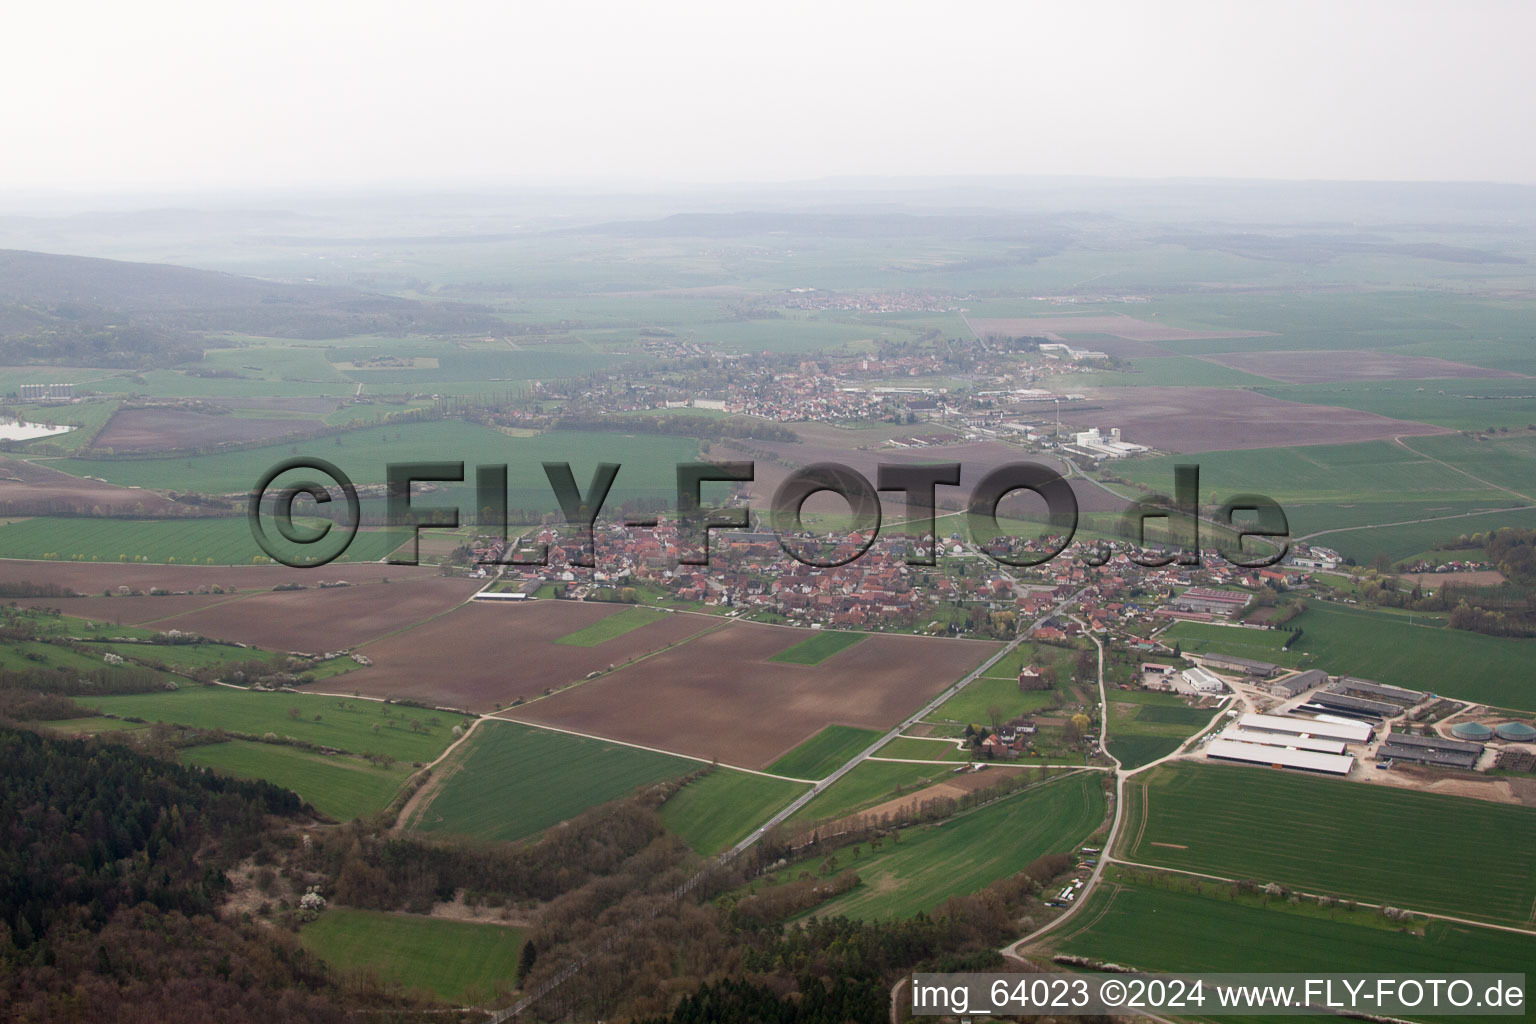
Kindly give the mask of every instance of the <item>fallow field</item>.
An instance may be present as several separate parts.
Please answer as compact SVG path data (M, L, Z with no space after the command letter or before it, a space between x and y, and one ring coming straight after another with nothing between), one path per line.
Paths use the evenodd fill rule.
M773 661L771 657L806 638L802 630L736 621L624 668L516 709L517 719L689 754L743 767L762 768L830 724L877 730L889 729L939 689L962 676L998 649L996 644L898 635L874 635L812 667Z

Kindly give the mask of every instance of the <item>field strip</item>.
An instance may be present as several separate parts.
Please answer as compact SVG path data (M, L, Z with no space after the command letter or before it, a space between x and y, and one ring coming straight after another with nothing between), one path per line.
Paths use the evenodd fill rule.
M722 767L749 774L807 785L815 785L817 780L801 779L739 766L664 749L620 740L596 734L567 729L532 721L526 721L508 716L507 711L484 715L486 719L494 719L520 724L532 729L556 732L666 755L707 765L718 764Z
M1148 787L1144 782L1137 786L1141 800L1141 818L1136 836L1130 843L1127 852L1133 855L1139 850L1144 834L1149 814ZM1112 850L1106 859L1113 859Z
M1422 917L1471 926L1491 929L1536 937L1536 930L1482 920L1453 916L1430 911L1417 910L1409 906L1397 904L1379 904L1356 899L1349 899L1357 906L1375 909L1391 906ZM1126 860L1105 854L1103 860L1126 866L1154 872L1166 872L1201 879L1234 884L1240 880L1223 876ZM1294 888L1293 893L1303 898L1320 899L1325 897L1338 898L1337 894L1324 894L1310 893Z
M400 829L410 828L426 810L444 783L454 775L463 765L465 757L459 756L444 772L438 773L433 770L457 751L468 750L466 743L482 720L475 717L459 738L452 743L434 760L412 775L412 779L423 772L431 772L426 781L407 800L396 817L395 828ZM405 784L410 784L409 777Z
M1002 768L1013 767L1025 768L1029 767L1062 768L1095 771L1109 771L1110 767L1101 765L1063 764L1030 761L1028 762L974 762L994 765ZM966 767L970 762L965 762L903 758L895 758L876 755L870 755L864 760L892 763L904 763L930 765L940 765L958 769Z

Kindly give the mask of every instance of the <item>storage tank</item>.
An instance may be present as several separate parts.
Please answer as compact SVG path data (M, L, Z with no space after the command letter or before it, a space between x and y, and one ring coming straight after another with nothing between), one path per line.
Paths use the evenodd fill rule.
M1493 730L1486 725L1480 723L1467 721L1455 724L1451 727L1451 732L1457 739L1476 742L1483 742L1489 740L1493 735Z
M1507 741L1527 743L1536 741L1536 728L1521 722L1508 722L1496 726L1495 731L1499 738Z

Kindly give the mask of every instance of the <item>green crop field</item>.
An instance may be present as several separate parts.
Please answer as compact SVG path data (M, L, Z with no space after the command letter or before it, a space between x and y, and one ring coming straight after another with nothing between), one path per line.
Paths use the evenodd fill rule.
M629 607L555 640L559 644L577 646L595 646L661 619L666 613L655 609L643 607Z
M1137 768L1169 753L1212 720L1217 710L1188 707L1183 698L1172 694L1138 691L1110 690L1108 696L1109 730L1109 751L1128 769Z
M815 665L864 639L866 634L840 631L822 631L772 656L770 661L807 665Z
M729 848L806 790L804 785L720 767L687 784L668 800L661 809L662 820L670 830L701 855L712 856Z
M408 825L422 830L448 832L489 840L514 840L524 838L600 804L628 795L638 787L687 774L703 767L699 762L618 744L500 721L483 721L469 740L438 768L439 788Z
M1536 478L1536 432L1522 429L1487 438L1454 434L1409 438L1403 441L1410 449L1426 458L1437 459L1492 485L1509 488L1528 501L1536 500L1536 489L1531 484Z
M1240 626L1180 621L1158 636L1159 641L1172 646L1176 641L1183 652L1192 654L1221 653L1293 667L1301 658L1299 651L1283 651L1281 646L1293 637L1288 631L1256 629Z
M791 816L786 823L803 825L818 820L840 817L869 807L946 778L951 770L941 765L931 765L865 760Z
M1131 359L1131 371L1097 371L1084 376L1074 375L1071 379L1073 387L1146 386L1173 387L1253 387L1273 384L1271 379L1185 355Z
M1357 381L1303 385L1286 385L1262 382L1254 390L1284 400L1350 408L1398 419L1417 421L1460 430L1485 430L1492 427L1523 429L1536 421L1536 395L1528 379L1475 379Z
M1311 657L1311 665L1334 674L1351 674L1388 683L1521 710L1536 710L1536 683L1529 668L1536 663L1536 640L1495 637L1424 623L1424 617L1388 614L1330 602L1312 601L1307 611L1289 623L1305 631L1295 646Z
M1065 700L1058 690L1020 691L1016 675L1009 677L984 676L973 681L925 717L927 721L966 724L991 725L991 708L998 708L1003 721L1022 715L1057 706Z
M816 908L817 915L886 920L909 917L921 911L933 912L947 897L971 893L999 879L1018 873L1036 858L1045 854L1070 851L1102 824L1105 808L1099 772L1085 772L1050 780L938 824L911 827L900 832L898 842L887 841L878 851L867 851L857 860L838 850L838 861L857 870L862 883L846 894Z
M793 778L817 780L830 774L878 739L881 734L874 730L837 725L829 725L767 767L768 772Z
M942 740L926 738L901 736L894 739L880 748L873 757L932 761L967 762L972 759L969 750L958 748L955 740L949 739Z
M341 971L369 970L382 980L432 994L438 999L458 1005L488 1001L497 991L512 988L524 936L515 928L412 915L331 907L298 933L303 946L328 964Z
M112 715L262 736L269 734L361 754L378 754L408 763L433 761L452 741L451 729L470 720L452 713L354 699L295 693L255 691L222 686L185 685L173 692L78 698L81 703Z
M465 461L467 482L460 487L445 486L423 505L446 505L461 498L467 515L477 507L473 497L473 465L508 464L509 507L553 512L559 508L541 465L542 461L569 461L579 486L585 487L597 462L609 461L623 465L604 508L617 508L622 501L633 499L675 500L675 464L697 458L697 441L660 435L558 431L530 437L511 437L501 431L452 419L366 428L305 443L284 443L200 456L147 459L59 459L49 465L71 474L97 476L114 483L160 489L190 489L219 494L246 494L269 467L292 456L312 454L333 462L357 484L384 483L387 462Z
M1124 769L1133 769L1154 761L1176 750L1183 741L1182 737L1141 734L1116 734L1112 732L1108 745L1108 752L1118 759Z
M1477 514L1465 515L1454 509L1438 513L1426 522L1405 522L1401 525L1353 528L1325 534L1316 538L1317 543L1334 548L1343 556L1368 565L1382 552L1394 561L1415 561L1420 558L1432 561L1445 561L1430 556L1440 546L1461 536L1507 526L1536 529L1536 509L1499 509L1491 512L1467 509ZM1459 550L1453 557L1464 558L1468 552Z
M1264 883L1272 881L1309 891L1433 912L1499 921L1529 922L1536 896L1536 809L1247 767L1182 764L1160 767L1133 780L1126 791L1128 817L1122 856L1129 860Z
M0 558L98 562L136 562L208 565L243 565L270 561L255 540L244 516L235 518L169 520L135 520L40 517L16 521L0 527ZM337 562L379 561L396 543L387 531L361 530ZM305 520L295 516L296 525L304 526Z
M358 758L320 755L290 746L236 740L184 749L181 753L182 762L212 769L242 778L261 779L292 790L322 813L341 821L377 813L389 804L412 771L406 766L376 767Z
M1403 498L1410 479L1424 491L1442 491L1442 498L1476 499L1486 488L1449 469L1383 440L1344 445L1322 445L1182 454L1129 461L1115 467L1117 474L1164 492L1172 486L1174 464L1196 463L1200 468L1201 494L1260 491L1284 504L1289 501L1319 502L1329 500L1396 501Z
M1536 958L1536 937L1434 920L1420 934L1390 926L1373 910L1320 909L1309 902L1293 907L1280 900L1264 905L1254 898L1231 900L1227 886L1206 882L1199 893L1178 880L1173 888L1121 878L1096 892L1073 928L1055 942L1060 951L1155 971L1270 972L1274 971L1425 972L1527 971Z

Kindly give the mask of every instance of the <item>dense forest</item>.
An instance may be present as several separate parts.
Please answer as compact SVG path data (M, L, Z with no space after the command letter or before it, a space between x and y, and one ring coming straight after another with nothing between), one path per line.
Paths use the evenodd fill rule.
M65 1022L253 1022L340 1022L349 1018L346 1006L374 1007L370 1020L423 1020L414 1004L365 984L340 985L284 931L214 917L227 885L224 868L250 849L273 823L300 810L297 796L265 783L236 781L164 762L111 743L55 739L0 725L0 755L7 767L0 783L0 1000L7 1020Z

